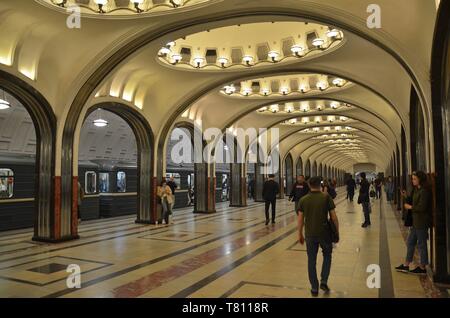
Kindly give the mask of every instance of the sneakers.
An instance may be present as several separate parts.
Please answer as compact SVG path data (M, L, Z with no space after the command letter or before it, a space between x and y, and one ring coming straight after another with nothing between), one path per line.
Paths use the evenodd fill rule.
M419 267L416 268L416 269L409 271L410 274L424 276L422 275L427 275L427 271L426 269L422 269Z
M330 293L330 289L326 283L321 283L320 285L320 289L324 291L326 293Z
M421 269L419 266L417 267L413 270L409 270L409 266L406 266L403 264L395 268L395 270L399 272L408 273L410 274L422 276L423 275L427 275L427 270L425 269Z
M404 266L406 265L402 264L399 266L395 267L395 270L399 272L408 273L409 273L409 266Z

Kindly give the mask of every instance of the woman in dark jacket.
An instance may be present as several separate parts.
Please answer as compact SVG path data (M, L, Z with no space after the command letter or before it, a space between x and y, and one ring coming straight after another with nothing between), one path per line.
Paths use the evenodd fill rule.
M431 215L432 203L430 190L428 189L427 176L423 171L413 173L412 179L414 190L412 196L412 204L405 203L404 208L408 210L412 210L412 218L413 220L407 241L407 254L405 263L395 268L398 271L419 275L426 275L426 266L429 264L428 259L428 249L427 244L429 227L431 226ZM416 245L418 249L420 257L420 265L413 270L409 271L409 265L412 263Z
M362 179L360 184L360 188L358 200L358 204L361 204L363 209L364 217L364 222L362 225L363 228L366 228L371 225L370 215L371 211L371 206L369 193L370 189L370 185L366 178L366 174L364 172L360 175Z

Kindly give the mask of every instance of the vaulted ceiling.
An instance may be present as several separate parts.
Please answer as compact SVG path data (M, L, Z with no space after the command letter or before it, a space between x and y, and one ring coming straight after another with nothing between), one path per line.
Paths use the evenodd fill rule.
M416 89L421 100L427 128L426 137L432 140L432 126L429 72L436 8L435 1L411 0L380 0L382 29L369 29L366 23L369 14L366 9L374 1L322 0L194 1L189 5L176 8L172 5L152 11L148 0L143 6L145 12L137 13L128 2L113 1L103 14L84 8L80 29L69 29L66 24L68 16L64 8L56 7L46 0L3 0L0 4L0 68L25 80L45 96L57 116L60 139L65 119L75 97L81 91L91 92L79 121L80 131L94 132L81 126L85 111L94 104L106 101L120 101L139 111L149 122L158 142L177 121L191 121L206 127L242 129L269 127L279 128L282 158L288 154L348 170L355 164L369 161L382 170L386 168L397 144L401 144L401 128L409 138L409 113L411 89ZM323 128L352 127L353 139L361 141L358 147L335 141L341 137L316 138L328 133ZM120 124L117 129L109 129L112 139L120 140L126 134ZM89 153L90 145L81 142L80 153ZM330 108L332 102L347 106L337 109ZM340 33L336 37L327 36L327 32L336 30ZM340 116L348 118L348 122L338 124ZM128 153L122 145L113 151ZM312 42L319 38L325 42L317 46ZM117 57L117 62L108 69L107 64ZM118 6L125 6L123 10L112 10ZM336 121L329 122L329 116L335 116ZM232 94L226 94L230 87L234 87ZM309 105L305 113L301 105ZM305 118L309 118L310 124L304 124ZM310 133L300 132L310 127ZM277 105L278 112L270 111ZM428 160L433 152L428 149ZM286 105L294 110L285 111ZM269 111L260 112L265 106Z

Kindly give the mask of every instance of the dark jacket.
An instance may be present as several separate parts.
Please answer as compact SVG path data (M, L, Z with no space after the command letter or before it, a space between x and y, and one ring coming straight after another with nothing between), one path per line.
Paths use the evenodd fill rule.
M303 196L307 195L310 191L308 184L306 182L302 183L297 183L297 182L293 185L289 198L296 202L300 200Z
M175 192L177 188L177 184L173 181L168 181L167 184L171 189L172 190L172 194L175 194Z
M354 192L356 187L356 183L354 179L348 179L346 184L347 186L347 191L349 191Z
M416 188L413 192L412 197L412 207L413 227L417 229L428 229L431 225L431 217L432 205L431 194L429 190L424 188L419 188L421 189Z
M263 197L265 201L272 201L276 200L277 196L277 195L279 192L279 187L278 183L273 180L269 180L265 182L263 188Z
M357 200L361 203L365 203L370 202L370 195L369 197L370 186L369 182L365 179L361 181L360 186L359 199Z

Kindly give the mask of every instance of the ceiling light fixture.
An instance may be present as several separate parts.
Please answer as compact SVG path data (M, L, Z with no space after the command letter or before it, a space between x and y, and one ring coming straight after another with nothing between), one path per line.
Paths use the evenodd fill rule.
M12 106L10 104L6 99L6 95L4 90L3 93L3 98L0 98L0 110L3 110L8 109Z
M161 57L165 57L172 52L171 51L168 47L162 47L158 53L159 56Z
M317 48L322 49L325 42L324 40L320 38L317 38L312 41L313 46L315 46Z
M243 60L243 61L247 66L251 66L252 61L253 63L254 58L252 56L248 55L244 56L242 60Z
M341 78L337 78L332 81L335 86L339 87L343 87L345 84L345 80Z
M261 92L264 96L268 96L270 94L270 90L267 88L263 88L261 91Z
M93 124L97 127L101 128L105 127L109 124L108 121L105 120L101 118L101 108L99 108L98 111L98 118L93 121Z
M304 55L304 50L302 46L298 45L294 45L291 47L291 51L296 57L300 57Z
M137 13L141 13L145 10L143 10L138 6L144 3L144 0L130 0L130 1L134 6L136 10Z
M183 0L170 0L170 3L174 6L172 7L177 8L183 5Z
M276 63L277 61L278 56L279 58L279 53L275 51L270 51L268 54L268 55L272 60L272 62Z
M173 54L172 57L172 64L175 65L179 63L180 61L181 63L182 57L180 54Z
M94 1L98 6L98 12L101 13L106 13L103 9L106 5L108 2L108 0L94 0Z
M287 87L282 87L280 90L280 91L282 94L283 95L288 95L289 91L289 88Z
M228 63L228 59L224 57L220 57L219 59L218 57L218 61L222 68L226 68L225 67Z
M193 59L194 64L195 62L196 68L200 68L202 65L205 59L201 57L197 57Z
M244 88L243 90L243 94L246 96L248 96L254 91L250 88Z
M326 33L327 37L332 38L338 38L340 35L340 31L336 29L331 29Z

